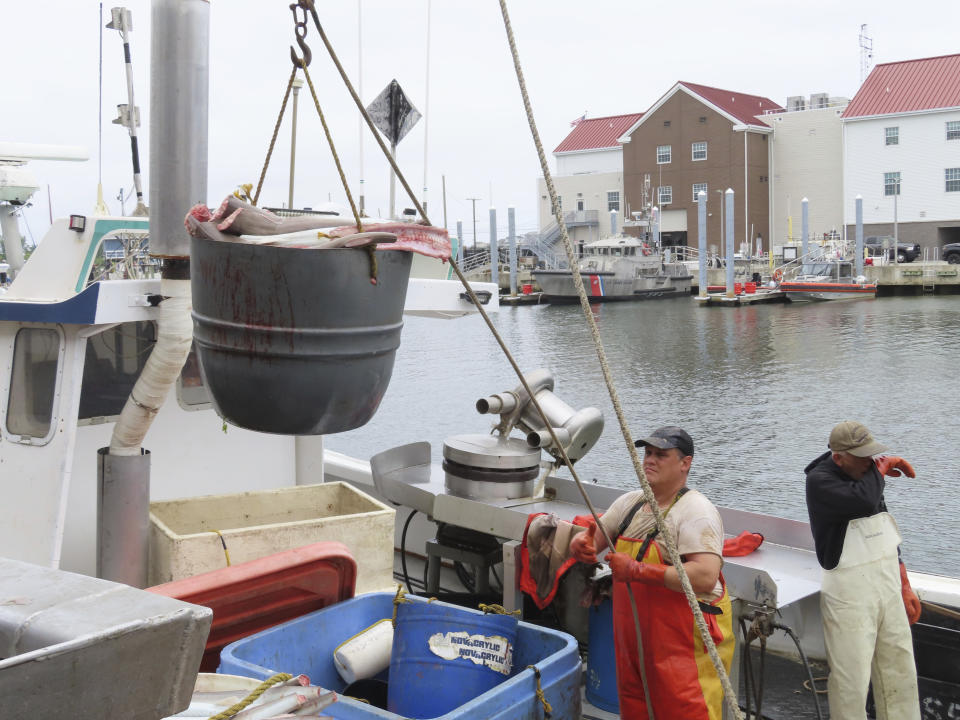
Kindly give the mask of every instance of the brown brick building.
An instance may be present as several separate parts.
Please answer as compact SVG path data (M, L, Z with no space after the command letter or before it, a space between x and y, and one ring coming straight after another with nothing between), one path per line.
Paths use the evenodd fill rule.
M757 236L762 237L764 250L768 250L769 226L769 191L768 138L773 129L757 117L766 111L782 109L770 99L679 81L623 135L623 175L626 212L642 211L651 205L660 207L662 240L665 245L687 245L696 247L698 243L696 192L703 188L707 193L707 228L708 248L720 249L721 199L726 188L734 189L735 248L739 251L742 243L749 240L755 249Z

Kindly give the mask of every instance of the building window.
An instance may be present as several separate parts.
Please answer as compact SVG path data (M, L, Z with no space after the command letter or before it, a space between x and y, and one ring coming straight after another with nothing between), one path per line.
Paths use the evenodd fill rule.
M670 145L657 146L657 164L667 164L671 162L672 154L672 146Z
M889 146L892 145L899 145L899 127L888 127L883 130L885 130L885 145Z
M698 203L698 196L701 191L708 195L708 183L696 183L692 185L693 195L693 201Z
M607 191L607 208L608 212L611 211L620 211L620 195L619 191Z
M671 125L671 121L669 120L667 120L663 122L663 126L666 127L670 127Z
M672 186L661 186L659 189L659 203L661 206L673 203L672 202Z
M945 171L945 188L946 192L960 192L960 168L947 168Z
M692 145L692 160L696 161L707 159L707 142L694 142Z
M891 172L889 173L884 173L884 195L887 196L900 195L900 180L901 182L900 172Z
M9 434L19 436L20 440L32 444L45 444L53 434L57 376L62 344L59 332L54 329L28 327L19 329L15 337L10 387L7 405L6 429Z
M946 140L960 140L960 121L948 121L946 124Z

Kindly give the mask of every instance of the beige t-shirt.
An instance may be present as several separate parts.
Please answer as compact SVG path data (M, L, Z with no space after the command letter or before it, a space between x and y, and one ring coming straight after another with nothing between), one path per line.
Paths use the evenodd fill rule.
M665 516L666 531L674 541L681 556L697 553L709 552L721 557L724 537L722 522L719 513L710 501L701 493L695 490L689 490L677 501ZM643 497L642 491L636 490L621 495L601 517L601 521L608 534L616 533L625 517ZM643 540L655 527L655 520L648 504L644 504L624 531L623 536ZM703 599L712 600L723 594L719 579L711 596ZM670 564L669 558L664 557L664 562Z

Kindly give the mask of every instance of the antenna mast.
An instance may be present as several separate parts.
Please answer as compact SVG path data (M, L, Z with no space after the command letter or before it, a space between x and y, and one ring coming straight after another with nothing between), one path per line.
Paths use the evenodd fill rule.
M873 54L873 43L872 39L866 35L867 23L860 26L859 40L860 54L860 83L862 84L869 73L872 62Z
M111 9L111 21L105 27L119 31L123 43L128 100L128 104L121 104L117 106L118 116L112 123L127 127L131 142L131 153L137 202L133 216L147 216L148 212L143 200L137 128L140 124L140 116L139 109L134 102L133 75L131 59L129 34L133 29L131 12L127 8L116 7Z

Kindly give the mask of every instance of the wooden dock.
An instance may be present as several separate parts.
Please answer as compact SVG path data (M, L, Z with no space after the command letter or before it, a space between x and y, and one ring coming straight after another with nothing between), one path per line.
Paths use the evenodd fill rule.
M864 274L868 282L876 283L878 287L878 296L901 295L946 294L960 293L960 265L950 264L943 261L923 261L918 259L910 263L887 263L880 265L869 265L864 267ZM710 291L716 287L725 285L725 269L709 268L708 273L708 287ZM691 287L696 288L698 284L698 276L695 271ZM736 277L736 282L746 282L748 277L741 274ZM764 281L770 279L764 271Z

